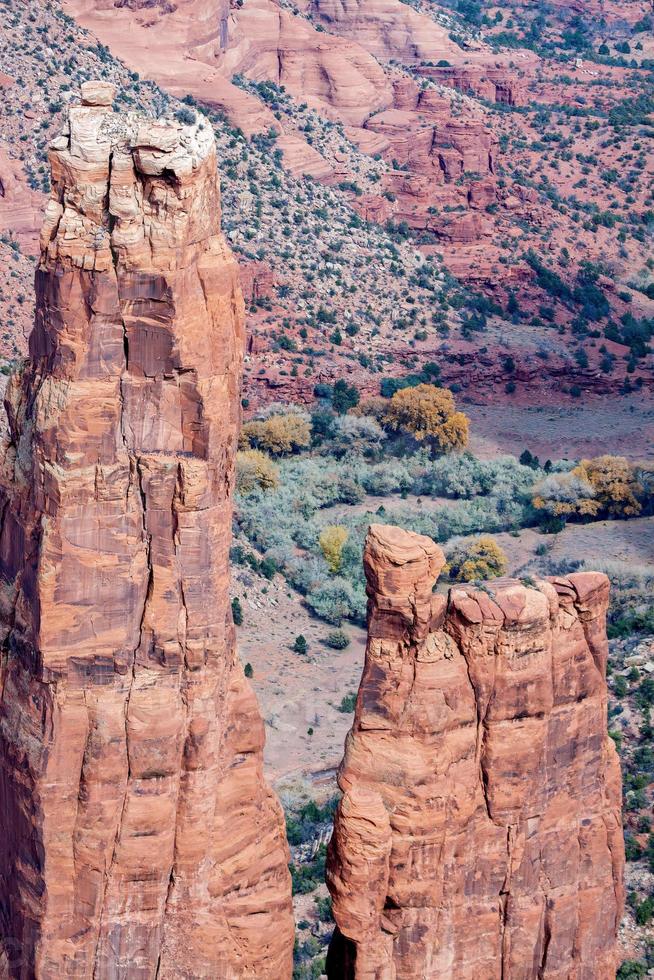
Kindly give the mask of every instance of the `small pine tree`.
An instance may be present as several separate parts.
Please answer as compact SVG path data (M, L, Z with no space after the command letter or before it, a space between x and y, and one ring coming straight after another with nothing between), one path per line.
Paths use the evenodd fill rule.
M293 646L293 651L301 655L305 656L308 650L308 646L306 638L301 634L296 637Z
M247 664L246 662L244 669L244 673L245 677L249 679L253 677L254 672L251 664L248 662Z
M231 604L233 621L236 626L242 625L243 621L243 611L242 606L238 597L233 597Z
M346 413L349 409L357 406L360 400L360 396L356 386L348 384L344 379L339 379L334 386L332 398L332 406L335 412L342 414Z

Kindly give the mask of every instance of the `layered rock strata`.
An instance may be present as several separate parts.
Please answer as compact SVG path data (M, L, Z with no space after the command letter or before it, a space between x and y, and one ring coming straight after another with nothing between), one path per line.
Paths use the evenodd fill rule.
M328 976L361 980L530 980L614 980L616 965L616 932L623 905L620 771L616 751L607 734L606 642L605 619L609 586L606 576L586 572L526 585L507 580L488 588L454 587L447 596L431 592L445 558L431 539L395 528L373 524L363 554L369 599L366 662L339 780L343 793L328 854L328 879L337 927L329 952Z
M286 843L280 807L264 783L262 768L263 724L236 654L228 591L228 558L244 338L244 314L236 263L220 231L220 201L213 131L203 119L189 125L113 113L111 85L87 82L81 106L71 107L67 132L56 140L50 153L53 193L47 208L36 280L37 310L28 363L9 383L6 402L9 423L1 472L0 610L3 632L0 691L0 975L25 978L279 978L290 976L293 936Z

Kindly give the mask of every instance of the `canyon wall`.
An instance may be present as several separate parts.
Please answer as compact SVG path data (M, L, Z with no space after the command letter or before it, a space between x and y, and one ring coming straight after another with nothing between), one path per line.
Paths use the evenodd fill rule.
M46 210L36 282L37 310L28 363L9 383L6 398L8 421L0 477L0 616L3 634L0 681L0 977L201 978L280 978L290 976L293 940L288 854L281 808L263 781L263 724L236 653L228 589L233 485L244 339L244 311L235 261L220 231L220 202L213 132L207 122L154 121L112 111L113 89L108 83L86 83L81 106L71 107L67 132L56 140L50 153L53 193Z
M328 881L337 926L328 956L329 978L364 980L494 980L615 980L616 932L623 906L620 770L616 750L607 734L606 641L605 616L610 585L603 574L580 573L527 585L505 580L488 587L456 586L445 596L431 591L445 560L432 539L388 526L371 526L364 556L368 595L368 645L354 721L338 778L343 793L328 854Z

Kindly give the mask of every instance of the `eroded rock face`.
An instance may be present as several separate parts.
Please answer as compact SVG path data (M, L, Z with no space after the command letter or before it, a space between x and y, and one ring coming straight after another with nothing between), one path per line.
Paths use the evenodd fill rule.
M36 281L37 310L27 367L9 383L6 401L9 423L1 472L0 613L3 630L0 689L0 975L16 977L193 978L290 977L293 935L286 847L281 810L262 777L263 725L236 654L228 591L228 559L245 319L236 263L220 231L220 203L213 133L206 121L185 125L114 114L107 85L93 83L83 88L83 105L71 108L69 128L51 149L53 195L47 209Z
M328 855L328 879L337 927L328 958L328 976L361 980L509 980L541 978L552 980L614 980L616 931L623 905L620 771L616 751L607 734L606 642L605 619L609 587L606 576L587 572L536 583L532 588L509 580L483 590L467 586L450 589L449 598L431 591L445 559L433 540L397 528L372 525L364 553L369 600L367 653L354 721L338 778L343 794Z
M39 235L41 196L38 192L31 190L27 182L27 177L19 160L12 158L4 147L0 143L0 234L9 234L17 239L26 250L36 250Z
M466 93L471 93L478 97L494 102L515 106L526 105L528 100L526 80L513 69L503 64L456 64L444 67L432 66L419 68L418 74L428 77L439 83Z
M447 31L428 16L397 0L309 0L308 8L315 17L327 25L329 29L355 40L379 59L394 59L409 63L459 56L462 50L450 39Z

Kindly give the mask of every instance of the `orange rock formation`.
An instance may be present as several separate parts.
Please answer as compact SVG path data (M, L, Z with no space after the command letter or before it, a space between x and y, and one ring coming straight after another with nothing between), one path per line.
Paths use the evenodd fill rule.
M509 580L484 590L466 586L452 588L448 597L431 591L445 558L431 539L388 526L371 526L364 554L369 600L367 653L354 721L339 776L343 794L328 855L328 879L337 926L327 962L330 978L421 980L482 980L526 978L614 980L616 965L616 931L623 905L620 771L616 751L607 734L606 637L607 578L600 574L582 573L525 586Z
M4 637L0 675L0 975L17 977L278 978L290 975L293 938L287 854L281 810L262 775L263 725L236 654L228 593L228 557L244 337L243 308L236 263L220 231L220 204L213 133L206 121L185 125L112 113L112 85L87 82L82 105L70 109L69 129L50 150L53 193L47 208L36 280L37 310L28 365L9 382L6 403L9 421L1 474L0 611Z

